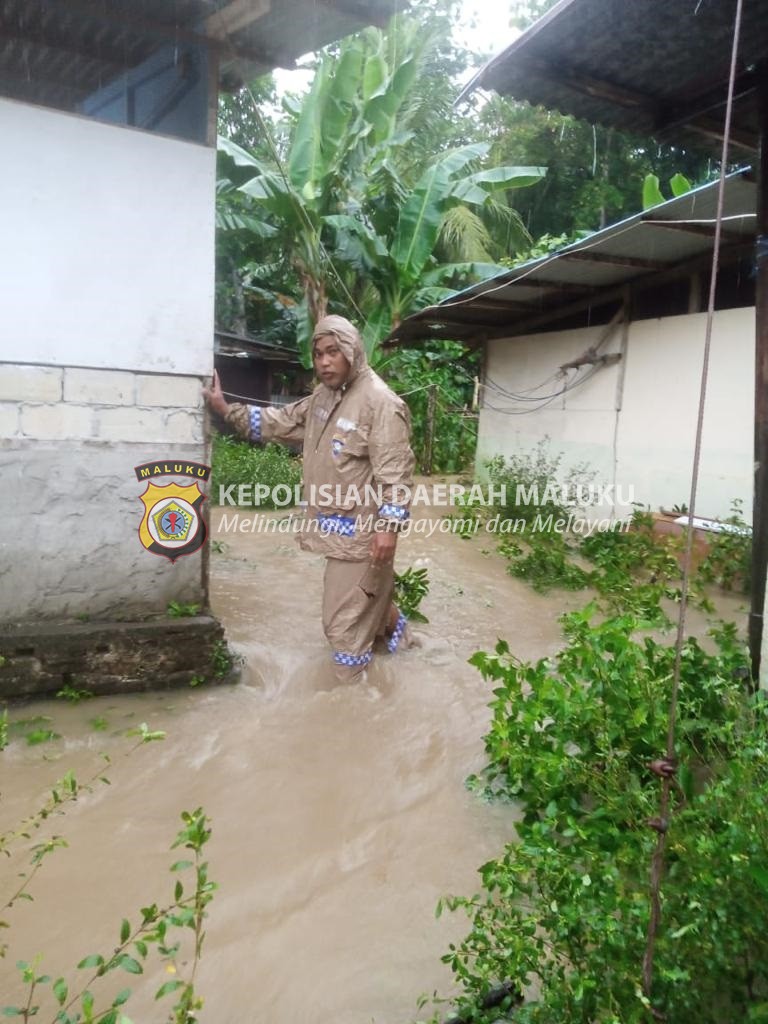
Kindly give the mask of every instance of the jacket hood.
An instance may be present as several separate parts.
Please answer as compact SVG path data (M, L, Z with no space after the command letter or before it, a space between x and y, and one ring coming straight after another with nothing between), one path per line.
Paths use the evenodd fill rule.
M337 338L339 348L351 366L350 375L346 383L350 383L368 366L367 359L360 334L351 322L345 318L337 315L329 315L318 321L312 336L312 346L314 352L314 342L322 336L333 335Z

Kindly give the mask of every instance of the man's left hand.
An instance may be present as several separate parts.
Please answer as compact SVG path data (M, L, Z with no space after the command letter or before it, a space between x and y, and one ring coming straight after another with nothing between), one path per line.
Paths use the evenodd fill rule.
M386 565L394 561L397 539L397 534L393 532L378 532L373 535L370 552L372 565Z

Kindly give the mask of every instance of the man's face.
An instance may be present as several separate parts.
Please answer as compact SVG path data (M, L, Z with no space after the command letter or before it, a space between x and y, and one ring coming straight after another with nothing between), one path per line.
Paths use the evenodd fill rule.
M337 339L334 335L330 334L321 336L314 341L313 354L315 372L325 385L333 389L338 389L344 384L348 377L351 369L350 364L339 348Z

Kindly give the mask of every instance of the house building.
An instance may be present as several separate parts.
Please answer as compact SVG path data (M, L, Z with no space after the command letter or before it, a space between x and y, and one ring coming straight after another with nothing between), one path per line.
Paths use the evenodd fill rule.
M768 687L768 631L763 630L768 566L768 244L768 40L768 26L762 0L693 0L670 5L664 0L649 0L629 4L622 0L561 0L485 66L465 88L464 97L477 88L487 88L585 120L683 143L692 140L707 143L720 163L748 159L753 168L756 187L753 269L755 282L753 416L751 425L753 480L751 500L752 538L751 597L749 641L753 677ZM661 364L656 368L660 379L666 370ZM710 444L718 441L710 430Z
M484 347L484 361L479 414L477 470L489 459L532 449L545 437L553 452L563 452L565 465L588 464L613 501L590 511L596 517L631 514L633 501L656 508L679 506L688 501L701 371L701 344L705 325L717 184L706 185L468 289L405 320L391 338L403 342L425 337L448 337ZM750 171L740 171L728 177L725 198L727 230L718 282L699 494L699 514L727 518L735 498L748 510L751 502L755 302L753 261L756 185Z
M218 93L371 23L381 23L392 14L392 4L383 0L194 0L66 0L0 0L0 119L4 148L0 177L3 336L0 345L0 467L6 500L0 559L0 696L48 692L73 679L92 689L135 688L205 676L222 629L207 612L207 549L174 559L153 553L136 536L145 511L140 497L148 481L138 479L133 467L148 463L170 468L159 484L189 484L174 467L208 463L209 449L200 391L213 366L215 140ZM173 621L162 618L169 601L201 608L202 615ZM171 530L186 520L177 509Z

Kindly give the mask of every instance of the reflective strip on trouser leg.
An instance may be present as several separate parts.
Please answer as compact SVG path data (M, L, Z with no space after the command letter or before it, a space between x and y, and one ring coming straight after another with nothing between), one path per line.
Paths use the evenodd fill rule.
M335 665L359 668L361 672L372 658L371 648L377 635L383 635L394 589L393 564L374 568L369 562L354 562L328 558L326 562L323 599L323 629L332 649Z

